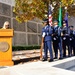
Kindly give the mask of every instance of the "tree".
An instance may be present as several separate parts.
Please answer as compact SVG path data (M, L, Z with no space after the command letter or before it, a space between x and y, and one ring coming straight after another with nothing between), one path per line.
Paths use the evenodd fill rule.
M40 18L41 19L45 17L44 14L47 12L45 12L47 9L47 7L45 3L41 0L15 0L16 3L15 4L13 11L16 15L16 19L20 22L24 22L28 20L30 20L36 17Z
M49 2L50 1L50 3L54 4L52 3L55 2L56 2L56 6L55 6L53 14L52 14L54 18L57 18L59 5L59 2L62 2L62 7L63 9L66 5L69 9L70 8L70 7L72 4L74 0L20 0L15 0L15 7L14 5L13 11L16 15L16 20L20 22L26 22L27 20L31 20L36 17L40 18L41 19L45 18L45 14L46 14L48 10L48 6ZM69 13L70 11L69 10L68 8ZM64 8L63 11L64 13ZM56 11L57 11L57 12L56 13Z
M58 12L55 11L58 11L60 4L59 6L59 2L61 2L62 8L62 12L63 16L61 17L64 17L66 9L65 11L65 7L67 7L67 12L68 12L70 16L74 14L75 13L71 12L74 11L71 6L72 6L72 5L74 2L74 0L58 0L57 4L54 10L53 15L55 19L58 18ZM70 11L71 9L72 11Z

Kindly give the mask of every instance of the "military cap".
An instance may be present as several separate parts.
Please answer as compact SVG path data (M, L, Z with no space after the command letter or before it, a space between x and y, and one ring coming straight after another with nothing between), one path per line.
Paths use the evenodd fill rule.
M54 22L58 22L58 20L54 20L53 22L56 23Z
M69 28L73 28L75 27L71 25L70 27L69 25Z
M43 23L48 22L48 19L44 19L43 22Z

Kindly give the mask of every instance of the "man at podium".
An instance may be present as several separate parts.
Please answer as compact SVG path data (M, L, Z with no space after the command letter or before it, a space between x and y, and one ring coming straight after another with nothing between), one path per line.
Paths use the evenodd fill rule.
M2 29L9 29L9 22L7 21L5 21L3 26Z
M13 29L9 29L9 22L7 21L5 21L3 26L1 30L0 28L0 66L10 66L14 65L14 62L12 60L12 41L13 33Z

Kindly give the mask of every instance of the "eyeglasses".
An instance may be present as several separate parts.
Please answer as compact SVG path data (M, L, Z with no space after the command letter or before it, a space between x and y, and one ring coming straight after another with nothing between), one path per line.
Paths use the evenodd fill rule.
M4 26L8 26L10 25L6 25Z

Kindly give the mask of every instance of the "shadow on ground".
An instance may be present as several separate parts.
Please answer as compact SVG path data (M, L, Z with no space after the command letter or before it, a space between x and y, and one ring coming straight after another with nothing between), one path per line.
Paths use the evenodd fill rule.
M39 56L37 57L31 58L29 58L25 59L27 58L18 60L13 60L15 66L16 65L22 63L22 64L25 63L30 62L37 61L41 58Z

